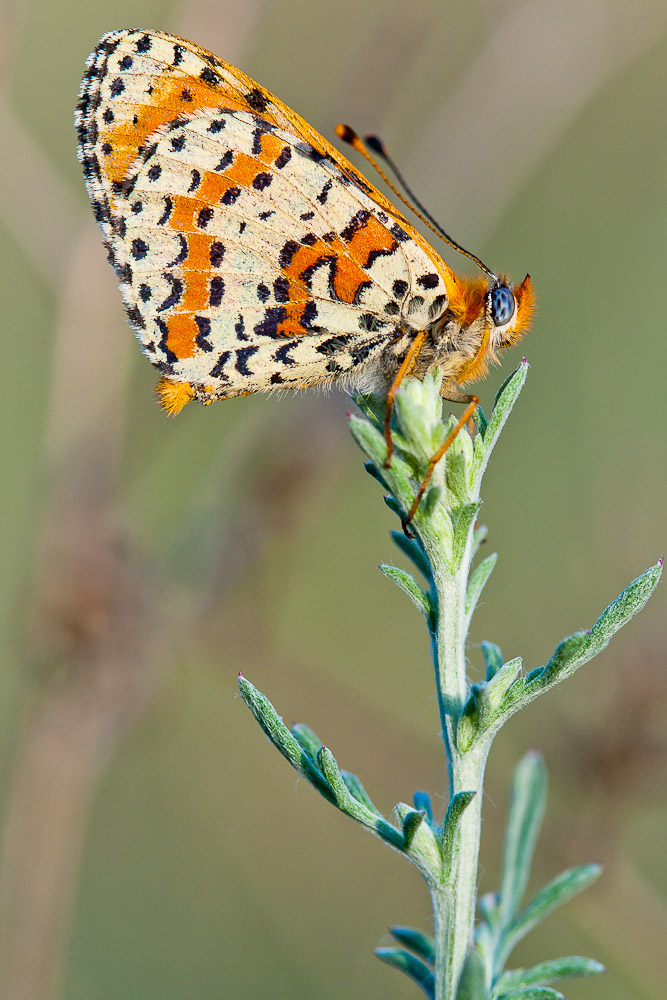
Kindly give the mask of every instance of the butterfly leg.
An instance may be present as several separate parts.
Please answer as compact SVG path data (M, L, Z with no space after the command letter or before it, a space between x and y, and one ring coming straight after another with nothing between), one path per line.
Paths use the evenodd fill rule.
M441 390L441 396L451 401L465 403L467 404L466 408L455 426L440 447L429 460L426 472L410 510L403 523L404 532L409 535L408 528L417 511L431 479L435 468L457 436L462 428L472 416L480 401L476 395L459 393L449 390Z
M384 465L385 469L390 467L393 453L393 441L391 435L391 419L393 412L395 395L403 379L411 373L418 359L421 348L429 332L425 330L419 332L411 344L387 393L384 426L384 436L387 446L387 454Z

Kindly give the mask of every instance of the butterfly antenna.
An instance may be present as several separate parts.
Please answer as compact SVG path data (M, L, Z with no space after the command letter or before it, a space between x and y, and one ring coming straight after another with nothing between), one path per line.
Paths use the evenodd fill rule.
M374 135L366 136L364 142L351 127L346 125L337 125L336 133L340 139L348 143L367 159L389 187L408 208L437 235L453 248L473 261L493 280L494 284L498 284L498 277L475 255L463 247L452 238L448 234L414 194L396 165L387 153L383 143L380 138ZM387 164L411 200L409 202L390 180L374 158L369 152L367 146Z

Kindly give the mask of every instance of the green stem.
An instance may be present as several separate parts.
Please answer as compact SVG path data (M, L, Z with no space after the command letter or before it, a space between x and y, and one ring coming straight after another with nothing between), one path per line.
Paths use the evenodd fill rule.
M472 560L474 525L470 525L466 544L458 564L453 566L452 553L444 553L441 540L422 536L431 564L437 600L437 626L433 646L437 690L449 775L449 802L461 791L475 791L475 797L462 815L455 837L450 869L441 883L431 887L435 924L436 950L435 973L436 977L435 1000L455 1000L458 983L474 929L484 770L489 747L486 741L478 741L464 754L456 746L456 725L468 695L465 647L467 633L465 604L470 565Z

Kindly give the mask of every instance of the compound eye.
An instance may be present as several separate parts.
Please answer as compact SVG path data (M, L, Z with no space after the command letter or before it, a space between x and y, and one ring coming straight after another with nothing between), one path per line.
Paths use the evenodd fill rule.
M506 325L512 318L515 312L516 306L514 297L510 289L505 285L498 285L488 292L490 317L496 327L501 327Z

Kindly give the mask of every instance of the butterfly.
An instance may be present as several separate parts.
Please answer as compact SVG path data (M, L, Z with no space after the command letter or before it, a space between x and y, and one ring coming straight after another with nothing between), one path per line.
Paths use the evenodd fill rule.
M455 387L483 376L499 349L510 345L527 329L534 307L530 276L513 288L470 254L488 278L460 278L393 204L334 147L297 114L246 75L190 41L156 30L117 30L104 35L88 59L76 112L78 152L95 216L120 285L127 315L145 354L161 375L157 390L164 409L175 414L192 399L202 403L273 389L299 389L333 382L388 397L387 444L391 455L389 422L394 393L404 374L422 377L435 366L443 372L442 396L469 403L461 425L477 397L461 394ZM337 133L366 152L358 137L344 126Z

